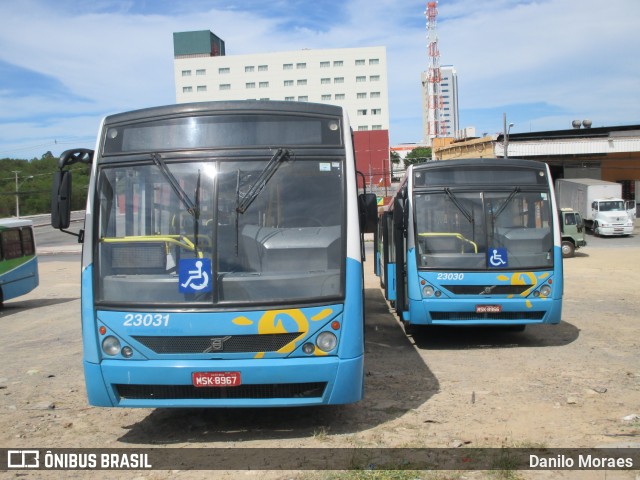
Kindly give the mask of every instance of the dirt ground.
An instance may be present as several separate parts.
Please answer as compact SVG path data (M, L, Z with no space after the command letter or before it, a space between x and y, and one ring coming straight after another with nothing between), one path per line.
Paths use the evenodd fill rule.
M23 298L7 302L0 316L0 444L1 448L232 447L282 448L289 447L600 447L629 446L640 448L640 294L640 247L621 248L588 248L565 262L565 297L562 323L556 326L530 326L522 333L485 329L428 329L407 337L386 304L369 261L366 278L366 375L365 400L355 405L322 408L198 410L102 409L87 406L81 360L79 261L41 261L41 286ZM69 479L94 477L150 479L179 478L435 478L439 479L496 478L495 472L414 472L401 476L358 476L354 473L273 471L263 472L190 472L177 470L132 472L63 472ZM517 471L504 478L551 478L638 479L638 470L577 472ZM59 478L61 472L19 472L0 472L8 478Z

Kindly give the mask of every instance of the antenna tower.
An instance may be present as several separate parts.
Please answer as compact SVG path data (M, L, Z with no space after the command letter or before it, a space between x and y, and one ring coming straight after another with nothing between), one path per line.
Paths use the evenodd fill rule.
M446 136L446 125L443 119L443 101L440 84L441 80L441 73L439 61L439 57L438 38L436 30L437 22L437 1L431 1L427 3L425 12L427 24L428 51L429 65L427 79L427 110L428 136L429 142L436 137Z

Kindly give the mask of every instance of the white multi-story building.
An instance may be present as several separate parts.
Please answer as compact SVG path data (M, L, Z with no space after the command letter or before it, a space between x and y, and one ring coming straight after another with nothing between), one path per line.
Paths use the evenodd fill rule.
M442 100L442 107L440 120L444 123L446 130L445 136L454 138L459 128L458 89L457 72L453 66L440 66L440 72L441 79L440 84L439 93ZM428 87L428 76L427 72L422 72L421 78L422 88L423 122L423 139L425 143L431 144L433 134L429 135L428 120L428 100L429 96Z
M174 33L174 67L177 103L198 101L259 99L313 102L338 105L346 107L354 131L389 130L388 88L386 52L385 47L373 47L293 51L242 55L225 55L223 42L210 31Z

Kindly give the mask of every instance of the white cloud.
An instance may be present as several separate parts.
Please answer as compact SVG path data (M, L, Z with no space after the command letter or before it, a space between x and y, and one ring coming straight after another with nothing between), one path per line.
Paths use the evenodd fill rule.
M7 90L0 79L0 156L4 156L13 138L32 138L33 145L48 137L93 136L100 117L109 113L174 102L172 32L210 29L226 41L227 55L311 48L331 48L384 45L387 49L392 142L420 140L421 123L420 73L428 68L425 2L389 0L350 0L331 23L314 30L296 23L296 11L287 18L267 17L255 10L244 10L241 2L234 8L195 11L191 2L183 0L184 14L130 14L131 2L49 2L42 0L0 2L0 18L6 19L0 32L0 45L12 47L0 49L1 60L48 75L62 83L74 96L64 101L53 97L8 97L1 93ZM633 0L612 0L605 5L595 0L486 1L441 0L439 4L438 31L442 65L455 65L459 79L462 126L466 126L464 111L502 109L537 129L565 128L566 118L592 117L595 125L637 123L640 100L636 92L640 86L640 65L634 61L640 44L640 35L635 24L640 16L640 2ZM500 131L501 114L476 128L480 131ZM526 104L549 105L549 112L519 108Z

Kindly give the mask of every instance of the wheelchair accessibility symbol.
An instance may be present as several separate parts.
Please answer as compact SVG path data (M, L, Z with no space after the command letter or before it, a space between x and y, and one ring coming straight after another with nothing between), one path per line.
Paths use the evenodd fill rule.
M493 268L508 267L508 256L507 249L503 248L489 248L488 265L489 268Z
M179 263L179 291L182 293L193 293L208 292L212 291L211 276L211 259L181 259Z

